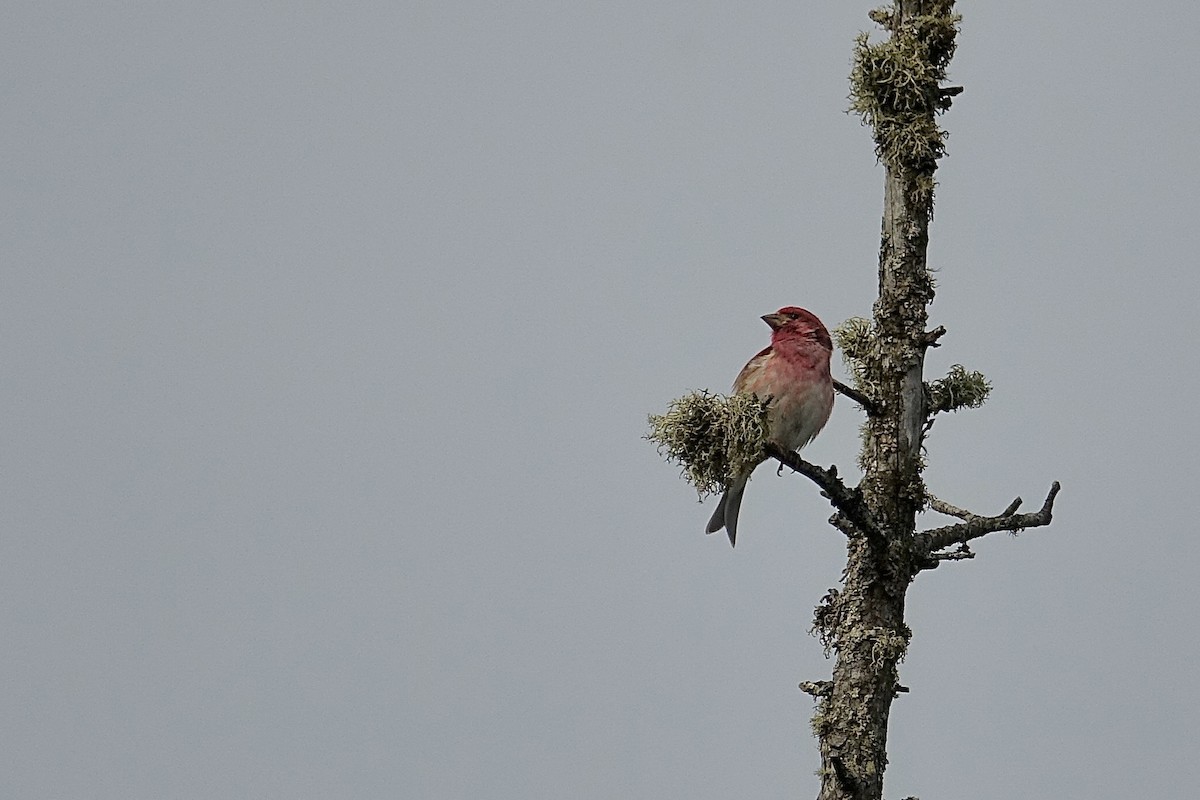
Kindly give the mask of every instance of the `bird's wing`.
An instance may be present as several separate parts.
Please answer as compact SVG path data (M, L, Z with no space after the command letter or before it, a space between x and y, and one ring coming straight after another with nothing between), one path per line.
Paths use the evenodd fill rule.
M772 346L770 344L749 360L738 375L733 384L733 392L738 393L752 393L759 388L757 385L772 354Z

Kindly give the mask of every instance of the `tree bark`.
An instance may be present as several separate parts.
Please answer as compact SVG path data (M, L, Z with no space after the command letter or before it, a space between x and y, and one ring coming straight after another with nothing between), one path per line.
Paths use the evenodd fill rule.
M959 18L953 12L954 0L893 0L893 6L869 14L891 37L875 44L864 34L857 39L851 82L852 107L872 129L878 157L886 169L879 269L879 292L870 322L855 318L834 329L856 386L836 385L836 390L858 403L866 414L860 463L864 477L856 488L845 485L835 467L821 468L765 439L765 404L699 392L673 402L667 415L651 416L652 438L671 460L684 464L689 478L702 494L728 481L730 453L745 452L746 463L758 463L764 453L813 481L836 510L830 523L848 538L848 559L841 589L830 590L815 610L813 629L835 661L831 681L805 681L800 687L818 700L812 723L822 759L820 800L881 800L887 759L887 731L892 700L907 690L899 684L897 668L912 637L904 619L906 591L916 575L943 563L974 558L968 543L990 533L1050 525L1059 483L1053 483L1040 511L1019 514L1020 497L995 517L973 513L930 495L923 482L922 442L937 413L982 405L991 387L984 376L955 364L946 376L928 385L923 378L925 352L947 331L926 329L935 287L927 266L927 247L938 159L944 154L944 136L935 119L963 89L941 85L955 48ZM962 522L918 533L917 514L927 505Z
M865 365L870 398L876 411L867 418L862 458L864 499L883 536L851 535L842 591L830 593L817 609L814 626L826 646L836 653L832 684L821 687L813 726L819 742L822 765L819 800L879 800L883 793L888 723L892 701L899 691L897 664L903 658L911 635L904 618L906 590L917 572L913 544L917 513L925 503L921 455L922 436L929 414L923 375L928 305L933 297L933 284L926 263L928 227L932 209L933 177L941 139L933 119L939 108L937 78L943 74L936 65L923 74L935 76L931 84L914 86L917 97L900 97L899 104L917 108L910 122L937 137L931 157L918 151L910 158L885 138L878 120L894 112L883 92L866 100L884 105L862 116L874 126L878 151L886 169L879 272L879 294L873 312L874 347ZM905 52L923 53L920 40L924 33L916 18L935 14L952 21L952 2L897 0L890 12L876 12L872 17L891 31L891 42ZM855 86L856 92L875 89Z

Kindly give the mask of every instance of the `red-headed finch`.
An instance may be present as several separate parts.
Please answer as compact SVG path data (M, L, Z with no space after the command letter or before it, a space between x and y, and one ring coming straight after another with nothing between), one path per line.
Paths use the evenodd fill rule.
M814 438L827 422L833 406L834 392L830 368L832 345L830 334L818 318L805 309L788 306L761 317L772 329L771 344L751 359L740 372L732 386L735 394L752 394L762 399L772 398L767 418L767 434L771 441L789 450L798 450ZM706 529L707 534L726 528L731 544L735 545L738 515L745 487L750 475L748 471L731 478Z

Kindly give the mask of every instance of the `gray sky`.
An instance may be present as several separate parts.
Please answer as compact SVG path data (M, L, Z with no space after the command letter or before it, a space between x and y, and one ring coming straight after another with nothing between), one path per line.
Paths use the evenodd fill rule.
M844 547L814 486L764 469L747 492L737 550L701 532L710 512L643 439L646 415L693 388L722 390L769 335L757 316L789 303L808 307L830 324L871 311L882 187L867 131L845 111L851 37L868 26L869 3L216 3L9 3L0 14L3 138L0 462L2 466L0 796L27 798L707 798L815 796L817 757L800 680L827 678L831 666L807 631L815 602L838 581ZM966 22L951 76L967 88L952 110L930 258L940 281L931 321L950 330L929 364L931 379L956 362L984 371L997 387L987 407L939 420L928 443L930 488L955 504L995 513L1019 494L1036 507L1055 478L1064 484L1053 528L984 540L975 559L923 575L909 594L914 636L892 717L888 797L1192 797L1199 782L1195 524L1199 224L1194 6L1181 2L1063 4L962 2ZM807 456L853 474L859 412L843 401Z

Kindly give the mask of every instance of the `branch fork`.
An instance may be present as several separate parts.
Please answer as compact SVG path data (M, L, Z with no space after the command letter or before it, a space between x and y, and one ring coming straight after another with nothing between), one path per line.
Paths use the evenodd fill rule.
M979 515L928 495L929 508L963 521L916 534L917 552L924 556L925 568L935 568L941 561L970 559L975 556L966 543L994 532L1003 531L1017 533L1028 528L1045 526L1051 524L1054 502L1061 488L1056 480L1052 485L1041 508L1033 513L1016 513L1023 501L1019 496L999 514L992 516ZM948 548L956 544L960 546L956 550L947 552Z
M947 333L947 329L943 326L939 325L938 327L923 334L921 341L922 346L929 348L936 348L941 346L939 340Z

